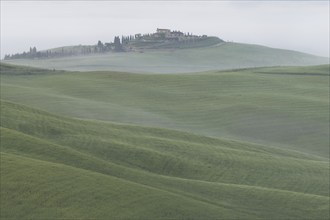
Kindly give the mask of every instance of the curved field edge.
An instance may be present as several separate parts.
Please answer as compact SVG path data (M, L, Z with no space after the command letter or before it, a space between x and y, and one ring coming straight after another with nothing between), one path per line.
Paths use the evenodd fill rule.
M228 218L282 218L328 218L329 193L328 170L328 162L318 161L314 158L296 157L289 151L272 152L265 147L204 137L176 131L113 124L97 122L90 122L62 117L22 105L1 101L1 132L2 170L1 195L2 210L6 209L5 215L18 217L25 215L33 217L58 216L64 217L97 216L105 218L111 216L127 218L157 218L196 219L207 216L210 220L221 217ZM120 194L120 201L114 205L111 201L116 190L111 184L132 188L137 194ZM103 178L84 178L90 173L96 173ZM59 176L54 175L53 166L60 166L55 173L60 172ZM71 169L77 169L83 173L79 174L74 170L75 176ZM85 201L87 197L92 197L91 203ZM60 205L63 201L67 201L65 208ZM167 198L158 202L157 198ZM18 191L15 195L9 190ZM102 207L97 214L97 207ZM91 208L81 209L87 205ZM39 201L45 201L43 206ZM115 210L107 212L101 210ZM146 190L142 187L151 187ZM132 184L125 185L127 181Z

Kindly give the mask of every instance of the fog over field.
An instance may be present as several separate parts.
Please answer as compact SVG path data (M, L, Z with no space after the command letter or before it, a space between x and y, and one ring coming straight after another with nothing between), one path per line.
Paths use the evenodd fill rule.
M203 219L272 220L330 219L330 168L329 147L330 137L329 92L330 61L329 48L329 1L296 0L212 1L174 1L92 0L50 1L1 0L0 115L0 219L120 219L133 220L146 219L199 220Z
M258 44L272 47L296 50L321 56L329 57L329 1L243 1L173 1L169 2L161 1L80 1L49 1L45 2L37 1L1 1L1 59L6 54L20 53L29 49L30 46L36 46L39 50L68 45L85 44L94 44L99 40L106 42L113 41L114 36L154 32L156 28L167 28L200 34L214 35L228 41Z
M110 71L74 72L40 69L1 63L0 132L1 136L0 149L1 166L0 219L171 219L175 220L190 219L236 219L247 220L256 219L273 220L329 219L329 65L301 67L271 67L183 74L139 74Z

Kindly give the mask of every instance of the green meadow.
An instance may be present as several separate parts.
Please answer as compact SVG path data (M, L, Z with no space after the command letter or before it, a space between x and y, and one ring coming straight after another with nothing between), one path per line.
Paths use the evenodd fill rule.
M60 71L10 65L1 63L1 186L0 197L1 219L329 219L329 65L301 67L267 67L174 74L142 74L111 71Z
M23 74L11 72L8 65L4 66L1 78L1 98L12 102L24 104L60 115L77 118L96 120L180 130L213 137L234 139L296 150L324 158L328 158L329 132L329 65L311 67L269 68L260 68L217 72L213 71L189 74L139 74L112 72L56 72L51 71L29 72L24 66L21 70ZM15 67L16 72L20 69Z
M78 71L117 71L147 73L172 73L199 72L213 70L219 70L243 68L267 66L292 66L329 64L329 59L325 57L320 57L295 51L271 48L263 46L257 45L227 42L223 42L218 44L202 45L199 47L192 47L178 49L170 48L168 49L160 48L141 50L136 52L95 54L86 56L76 56L46 59L22 59L6 60L7 63L31 66L42 68ZM79 50L85 46L71 46L52 49L51 51L66 50Z

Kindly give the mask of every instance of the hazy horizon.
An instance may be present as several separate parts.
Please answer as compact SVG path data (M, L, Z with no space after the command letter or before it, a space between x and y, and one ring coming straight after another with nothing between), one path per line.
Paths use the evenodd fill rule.
M329 1L323 1L208 1L129 1L49 1L45 2L37 1L1 1L1 59L6 54L20 53L27 50L32 46L36 46L38 50L70 45L87 44L96 44L98 40L105 42L113 41L114 36L121 35L128 35L138 33L152 33L158 28L167 28L200 35L205 34L219 37L226 41L230 41L254 44L299 51L316 55L329 57Z

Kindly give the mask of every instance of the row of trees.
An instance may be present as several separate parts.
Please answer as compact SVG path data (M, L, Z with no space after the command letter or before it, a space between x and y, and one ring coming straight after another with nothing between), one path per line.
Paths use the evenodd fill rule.
M29 51L28 52L24 52L20 54L18 53L10 55L8 54L5 55L4 59L13 59L26 58L30 58L41 57L41 52L37 52L37 51L36 47L30 47Z
M96 45L86 46L63 47L59 50L57 49L41 51L37 51L36 47L30 47L29 51L21 53L11 54L6 54L4 58L5 60L12 59L25 59L44 58L48 58L68 56L79 55L86 55L95 53L116 52L121 52L126 51L125 47L122 45L126 45L135 38L132 36L122 36L121 38L117 36L114 38L114 42L103 43L99 40Z

